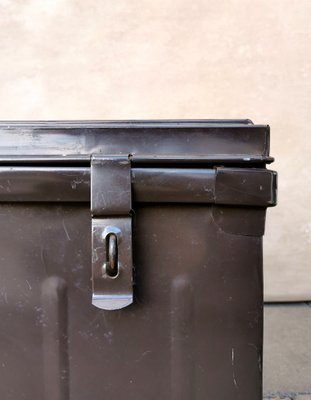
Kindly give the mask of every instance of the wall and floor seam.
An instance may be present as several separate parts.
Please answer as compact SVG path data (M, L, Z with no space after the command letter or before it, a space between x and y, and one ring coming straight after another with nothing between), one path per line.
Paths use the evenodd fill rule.
M269 393L265 394L263 399L266 400L311 400L311 391L307 391L309 392L277 392Z

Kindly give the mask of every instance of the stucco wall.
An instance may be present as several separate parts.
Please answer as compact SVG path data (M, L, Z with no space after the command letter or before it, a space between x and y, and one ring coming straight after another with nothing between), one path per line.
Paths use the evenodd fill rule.
M310 154L311 80L311 0L193 0L156 0L87 0L0 0L0 119L84 119L163 118L250 118L258 123L270 123L272 135L272 154L277 160L273 168L279 171L279 206L269 211L265 247L266 300L311 299L311 210L309 206L311 190L309 158Z

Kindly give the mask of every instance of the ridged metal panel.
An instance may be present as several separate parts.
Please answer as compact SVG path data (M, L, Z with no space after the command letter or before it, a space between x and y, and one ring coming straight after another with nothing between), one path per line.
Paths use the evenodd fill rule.
M213 218L214 206L178 205L139 206L135 211L133 236L135 275L134 304L122 310L110 312L97 309L91 304L91 220L87 205L0 204L0 225L5 228L0 231L1 316L0 349L4 365L0 379L0 399L17 398L51 400L119 399L136 400L170 400L174 399L203 400L214 398L236 400L261 400L262 302L262 236L242 235L233 229L241 224L243 213L231 211L231 229Z

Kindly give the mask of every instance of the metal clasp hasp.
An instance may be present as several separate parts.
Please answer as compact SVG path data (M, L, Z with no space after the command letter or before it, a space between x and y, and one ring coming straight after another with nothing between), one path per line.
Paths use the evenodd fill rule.
M130 215L131 209L131 176L130 161L127 156L93 156L91 163L91 199L92 223L92 304L99 308L107 310L117 310L127 306L133 302L133 274L132 251L132 219Z

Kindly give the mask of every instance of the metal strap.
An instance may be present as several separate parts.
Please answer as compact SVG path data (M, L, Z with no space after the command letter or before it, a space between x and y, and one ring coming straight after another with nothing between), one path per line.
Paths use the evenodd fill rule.
M91 158L91 201L92 223L92 304L100 309L113 310L124 308L133 302L132 226L131 209L132 196L131 191L131 174L130 161L127 156L95 156Z

